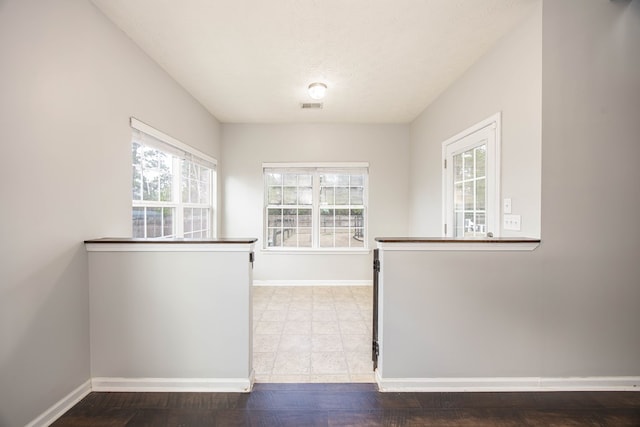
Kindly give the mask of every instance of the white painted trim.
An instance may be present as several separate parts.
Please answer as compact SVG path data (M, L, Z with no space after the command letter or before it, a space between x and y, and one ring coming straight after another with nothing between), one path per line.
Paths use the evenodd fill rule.
M211 156L206 154L199 150L172 137L133 117L130 117L130 126L135 129L145 133L154 137L181 150L199 157L214 164L217 169L217 160Z
M564 378L544 377L503 377L455 378L382 378L380 373L376 370L376 380L380 391L387 392L495 392L520 391L640 391L640 377L568 377Z
M298 250L288 249L262 248L259 253L266 255L369 255L372 251L369 249L304 249Z
M253 384L253 373L247 378L138 378L97 377L91 379L92 390L100 392L251 392Z
M86 243L85 245L87 252L250 252L254 250L255 244L240 243L236 244L222 243L218 244L212 243L202 244L176 243L167 242L165 243Z
M467 243L462 242L458 243L454 242L436 242L414 243L400 243L378 242L377 248L387 251L533 251L541 244L538 242L502 242L486 243L482 242L474 243L471 242Z
M261 250L266 253L306 254L330 253L335 254L361 254L369 252L369 207L369 166L367 162L320 163L263 163L263 217L261 234L263 239ZM320 174L323 172L332 171L340 173L351 174L355 172L363 175L363 203L359 205L344 205L343 208L360 206L364 211L364 235L362 247L354 248L339 247L335 248L322 248L320 242L320 232L319 213L321 208L320 201ZM268 210L286 208L286 205L269 204L267 194L269 186L265 179L268 172L290 172L299 173L303 171L312 177L312 205L304 205L312 211L311 230L311 246L301 248L291 247L270 247L267 234L268 228Z
M266 162L262 164L262 168L265 169L272 168L276 169L299 168L336 168L340 169L343 168L369 168L369 162L313 162L315 163L302 162L298 163L294 162L276 162L272 163Z
M495 183L488 187L488 194L487 205L491 204L495 209L495 215L491 214L491 221L487 216L488 226L495 237L501 236L502 227L501 226L502 211L501 198L501 173L502 169L501 160L501 112L498 112L449 138L441 143L441 161L440 166L442 170L441 178L442 182L442 216L441 220L443 236L453 236L453 213L449 208L452 202L449 198L448 185L449 180L452 179L452 165L446 169L443 168L447 156L448 146L453 144L485 128L490 128L496 131L493 133L494 143L491 151L488 145L487 150L488 172L493 174ZM448 229L446 233L444 231L444 224L448 224Z
M483 120L458 133L444 141L442 144L444 146L461 139L478 131L496 122L500 123L501 117L501 112L498 112Z
M91 392L91 381L88 380L50 407L35 419L26 425L26 427L30 427L49 426Z
M297 286L301 287L314 286L372 286L372 280L253 280L253 286Z

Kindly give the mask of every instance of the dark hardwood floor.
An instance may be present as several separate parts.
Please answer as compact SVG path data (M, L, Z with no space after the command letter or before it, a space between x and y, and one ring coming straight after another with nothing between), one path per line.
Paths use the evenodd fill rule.
M92 392L55 422L53 426L294 426L640 426L640 392L543 392L481 393L380 393L374 384L256 384L252 393L108 393Z

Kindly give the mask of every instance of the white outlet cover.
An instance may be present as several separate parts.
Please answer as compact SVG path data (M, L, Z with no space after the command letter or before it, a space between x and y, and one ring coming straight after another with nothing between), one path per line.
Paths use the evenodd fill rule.
M519 215L514 215L508 214L510 215L504 215L503 218L503 226L504 230L519 231L521 230L521 216Z

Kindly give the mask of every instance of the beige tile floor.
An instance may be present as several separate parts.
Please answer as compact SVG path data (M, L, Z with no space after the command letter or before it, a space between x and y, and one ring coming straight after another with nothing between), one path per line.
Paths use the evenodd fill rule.
M372 286L275 286L255 286L253 290L254 337L253 362L257 382L374 382L371 356L372 316Z

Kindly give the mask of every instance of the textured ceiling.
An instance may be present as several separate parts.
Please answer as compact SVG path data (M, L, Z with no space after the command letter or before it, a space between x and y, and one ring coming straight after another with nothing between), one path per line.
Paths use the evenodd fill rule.
M95 5L217 118L222 122L261 123L326 122L372 123L406 123L412 120L500 38L528 14L537 0L92 0ZM300 102L312 102L305 89L314 81L326 82L328 89L322 110L300 110Z

